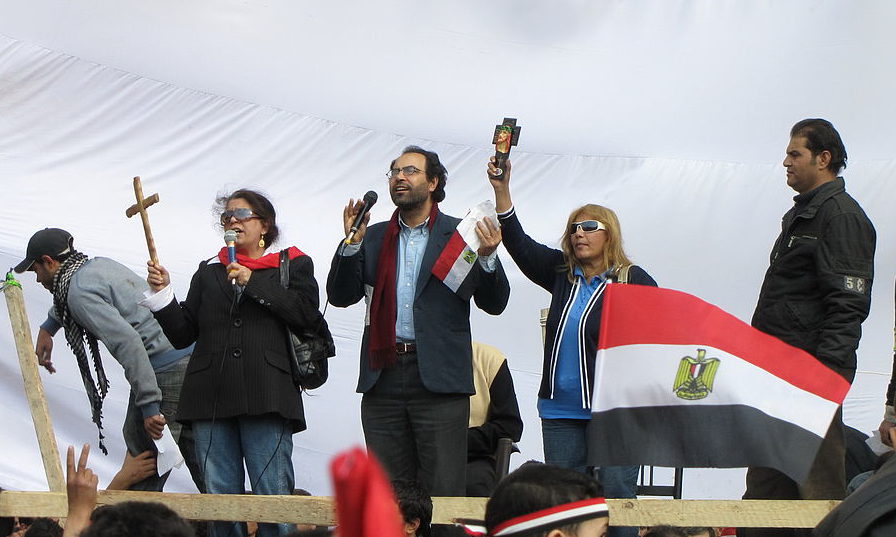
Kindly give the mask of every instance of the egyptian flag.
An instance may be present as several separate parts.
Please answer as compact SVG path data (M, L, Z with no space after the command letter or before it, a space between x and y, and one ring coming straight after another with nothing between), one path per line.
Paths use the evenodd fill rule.
M724 311L693 296L673 290L645 286L613 284L605 290L595 376L595 392L589 442L589 462L595 465L627 465L646 464L670 467L735 467L758 466L775 468L802 484L834 415L849 390L849 382L808 354L752 327Z
M441 281L462 298L469 299L472 295L472 291L463 285L472 271L479 255L468 244L458 230L456 230L437 259L433 266L432 273Z

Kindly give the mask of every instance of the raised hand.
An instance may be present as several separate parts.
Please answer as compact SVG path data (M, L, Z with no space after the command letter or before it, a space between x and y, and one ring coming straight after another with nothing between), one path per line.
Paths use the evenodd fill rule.
M343 213L344 231L344 235L348 236L355 219L364 206L363 199L355 200L351 198L345 207ZM361 242L366 232L366 228L370 218L369 211L364 217L357 231L352 238L352 243L355 244Z
M91 514L96 505L98 478L91 469L87 467L90 449L89 444L84 444L76 467L74 460L74 446L69 446L67 451L66 472L66 483L68 506L68 518L65 529L64 537L76 536L88 525Z

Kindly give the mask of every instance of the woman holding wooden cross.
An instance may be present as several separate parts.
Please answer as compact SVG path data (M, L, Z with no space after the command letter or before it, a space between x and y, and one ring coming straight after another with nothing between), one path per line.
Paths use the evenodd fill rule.
M178 304L171 289L169 273L162 266L149 261L147 281L154 292L150 306L168 338L177 347L197 343L185 376L181 397L179 419L191 423L195 434L198 462L203 468L208 493L244 494L244 461L252 491L257 494L291 494L295 484L292 462L292 434L306 429L301 397L292 382L288 352L287 326L296 331L309 330L328 331L319 309L318 287L314 278L312 260L294 247L289 248L289 287L280 285L278 252L266 253L266 249L279 235L274 207L264 195L251 190L239 190L218 199L221 226L231 238L235 232L235 259L230 259L227 246L200 265L192 280L186 300ZM215 536L246 537L246 527L244 522L216 522L213 527ZM259 537L288 534L291 525L259 524Z

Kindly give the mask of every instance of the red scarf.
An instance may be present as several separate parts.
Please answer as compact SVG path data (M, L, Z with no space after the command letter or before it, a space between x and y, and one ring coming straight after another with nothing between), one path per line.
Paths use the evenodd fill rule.
M278 252L270 253L256 259L237 252L236 257L238 263L252 270L271 268L279 268L279 250ZM226 266L230 263L227 247L222 247L218 254L219 261ZM296 247L293 246L288 249L289 260L306 255Z
M387 225L377 263L376 276L371 304L369 351L370 367L375 370L394 365L397 361L396 348L397 292L396 288L397 268L397 253L399 238L398 208L396 209ZM433 203L427 226L431 232L438 213L438 203ZM428 275L421 274L417 277L428 277Z

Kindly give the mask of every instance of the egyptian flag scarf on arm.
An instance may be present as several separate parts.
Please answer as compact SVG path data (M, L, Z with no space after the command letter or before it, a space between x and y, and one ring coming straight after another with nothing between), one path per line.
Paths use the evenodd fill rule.
M265 255L256 259L251 258L240 253L236 254L237 262L251 270L255 270L269 268L279 268L279 252L273 252ZM228 247L222 247L218 254L218 259L226 267L229 263ZM293 246L288 248L288 254L290 260L306 255L296 247Z
M399 239L398 209L396 209L387 224L377 261L376 278L370 305L369 356L370 367L375 370L393 365L397 362L396 348L397 292L396 286L397 276L397 258ZM433 202L427 225L431 233L438 214L438 204Z
M724 311L693 296L674 290L634 285L609 285L605 291L596 365L592 425L589 431L589 464L600 465L646 464L670 467L774 467L799 483L804 481L825 434L851 385L808 353L756 329Z
M464 299L469 299L472 295L472 290L463 285L472 271L479 255L468 245L459 231L455 230L433 267L432 273L455 293Z
M463 300L469 300L474 292L471 275L479 258L477 250L480 244L480 239L476 231L477 221L484 217L495 214L494 205L489 202L485 202L471 209L457 227L433 266L432 273L436 277ZM492 216L492 220L497 224L496 216Z

